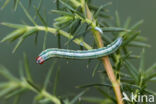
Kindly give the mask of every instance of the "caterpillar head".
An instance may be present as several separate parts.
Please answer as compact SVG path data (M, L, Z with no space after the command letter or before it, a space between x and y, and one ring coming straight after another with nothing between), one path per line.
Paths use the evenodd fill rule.
M39 55L36 59L36 63L39 64L43 64L45 60L40 56Z

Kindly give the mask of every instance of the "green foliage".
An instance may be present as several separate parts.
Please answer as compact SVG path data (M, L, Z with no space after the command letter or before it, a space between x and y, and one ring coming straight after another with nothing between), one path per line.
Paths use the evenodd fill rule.
M88 49L97 48L94 43L90 45L85 42L87 35L91 35L90 31L96 32L95 27L99 27L103 30L102 38L105 44L108 44L114 40L117 36L123 36L124 38L122 46L113 55L109 56L112 61L114 70L118 81L120 81L122 91L128 93L132 92L143 94L151 94L156 95L156 92L150 91L148 88L148 82L156 80L156 74L155 70L156 68L156 64L152 65L148 68L145 68L144 63L144 50L142 51L141 58L139 55L135 55L133 51L130 51L130 48L141 48L139 49L150 47L146 42L146 38L140 35L142 31L138 30L139 26L143 23L143 20L139 21L133 25L131 25L131 18L127 18L127 19L122 26L119 14L116 10L115 15L115 19L114 24L109 24L111 17L108 12L107 6L111 5L111 3L105 3L101 6L99 6L92 4L91 0L88 0L85 2L94 14L92 20L92 21L86 18L86 7L83 0L56 0L56 10L49 10L50 15L54 13L58 15L55 19L52 27L47 23L45 18L40 14L40 8L42 4L42 0L40 0L38 8L35 6L36 15L34 19L22 4L22 1L18 0L14 0L14 6L15 12L19 4L26 16L33 25L21 24L16 24L3 22L0 24L8 27L16 29L4 37L1 41L2 43L7 41L11 42L18 41L14 48L12 52L14 53L16 51L26 38L32 35L36 35L36 44L37 42L37 36L38 32L43 31L46 33L44 38L43 49L47 48L46 47L47 37L47 32L58 36L58 48L61 48L61 36L63 36L69 40L64 44L67 45L72 42L83 48ZM76 87L84 90L78 94L71 99L67 97L63 98L56 95L57 85L59 78L59 74L61 67L58 67L53 88L53 92L52 94L48 92L47 87L50 81L50 78L54 69L56 62L54 62L48 72L44 82L44 86L38 86L33 79L30 70L26 54L24 54L24 65L25 73L22 67L22 62L19 63L20 78L13 76L4 66L0 65L0 75L1 75L8 80L4 82L0 82L0 97L7 99L15 97L14 104L18 103L19 96L25 92L30 91L36 93L33 103L36 104L47 104L51 103L60 104L80 104L83 102L87 103L106 104L111 104L117 102L113 95L108 93L108 91L104 88L108 88L112 89L112 86L109 82L108 84L105 70L102 67L102 71L98 71L101 64L101 60L98 60L97 64L93 69L92 77L94 77L97 71L101 75L101 79L104 79L104 81L82 85ZM92 86L96 91L102 95L102 97L88 96L83 95L88 92ZM135 67L130 59L138 60L140 58L140 63L139 68ZM1 8L5 9L10 0L6 0ZM39 19L42 24L41 26L37 23L35 18L39 18ZM31 7L31 0L29 0L29 4ZM125 101L125 103L129 104L130 102ZM109 33L109 35L106 34Z

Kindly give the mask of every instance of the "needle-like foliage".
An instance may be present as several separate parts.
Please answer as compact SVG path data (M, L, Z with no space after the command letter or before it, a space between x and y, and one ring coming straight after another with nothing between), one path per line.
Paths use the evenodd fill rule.
M14 54L24 40L32 35L36 35L35 40L36 45L37 43L38 33L42 31L45 32L44 36L43 49L46 49L47 35L53 35L57 36L58 44L58 48L61 48L62 36L68 39L64 44L67 49L70 44L74 43L82 49L88 49L99 48L95 44L96 39L93 39L93 44L85 42L88 41L86 37L87 37L98 30L94 29L98 26L101 30L101 38L105 45L109 44L119 36L123 36L123 42L121 47L114 53L110 57L115 74L116 78L120 84L122 92L129 94L129 93L134 92L137 98L139 94L151 94L156 96L156 92L151 91L148 87L148 82L155 81L156 79L156 64L151 65L148 69L144 65L145 49L150 47L150 45L146 43L146 37L141 36L141 32L139 29L140 25L143 23L143 19L139 21L134 24L131 24L131 18L128 17L124 23L121 23L120 17L117 11L115 13L115 20L112 21L112 17L109 13L108 7L113 3L109 2L104 2L104 4L100 6L93 4L91 0L55 0L56 8L48 11L49 15L58 15L52 22L54 23L49 25L45 18L40 10L42 9L41 7L43 0L38 1L38 6L33 6L35 11L35 16L32 16L22 3L22 0L14 0L14 10L22 9L25 15L32 24L31 25L25 24L21 24L2 22L1 25L14 29L12 33L7 34L2 40L1 38L1 43L8 41L8 42L12 42L17 41L17 43L13 49ZM19 66L20 78L16 77L9 72L8 69L1 65L0 68L0 75L8 80L0 83L0 97L7 99L15 97L14 104L18 104L18 100L23 93L29 91L36 93L36 96L34 97L33 104L81 104L85 102L85 104L89 103L104 104L117 104L117 99L107 89L113 90L113 86L108 82L108 78L106 74L105 68L101 67L101 60L97 59L97 64L93 67L92 78L98 74L100 75L101 81L94 83L90 83L82 85L75 87L84 90L76 95L72 96L72 98L68 97L64 97L60 95L58 98L57 91L57 87L59 80L59 73L62 68L60 64L57 68L56 75L53 85L53 89L52 93L48 92L48 84L49 86L51 76L56 65L57 61L53 63L45 79L43 86L38 86L33 79L31 73L28 61L26 54L24 54L24 65L25 73L23 69L22 62L20 62ZM83 95L89 92L92 86L99 94L100 92L101 97ZM133 54L136 48L143 49L141 56L137 54ZM4 9L11 0L5 0L1 8ZM86 12L89 8L92 13L92 20L88 19L87 16L91 16ZM136 67L132 60L140 60L140 64ZM135 104L135 101L123 101L127 104ZM32 4L32 0L28 0L30 7ZM38 24L37 19L41 20ZM88 58L88 63L91 62ZM143 103L147 103L144 100ZM109 23L112 22L112 24Z

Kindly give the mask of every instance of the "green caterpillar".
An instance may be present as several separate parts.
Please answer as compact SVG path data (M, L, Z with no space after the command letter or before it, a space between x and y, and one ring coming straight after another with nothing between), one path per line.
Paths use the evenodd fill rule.
M55 57L67 58L76 59L92 59L101 57L109 55L113 53L119 48L122 43L122 39L123 41L122 37L118 37L116 40L107 46L102 48L89 50L71 50L63 49L53 48L47 49L41 52L37 58L36 61L36 63L41 64L43 63L50 58Z

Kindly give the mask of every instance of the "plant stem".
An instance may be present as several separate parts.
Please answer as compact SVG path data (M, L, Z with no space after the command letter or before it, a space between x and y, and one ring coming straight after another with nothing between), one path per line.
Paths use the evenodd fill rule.
M118 81L116 79L113 69L108 56L106 56L102 58L103 63L108 76L112 84L116 97L118 104L123 104L122 99L122 95L120 89L120 85ZM94 37L96 41L97 45L99 48L104 47L102 39L100 33L97 31L93 30ZM87 4L85 5L86 9L86 15L88 19L92 20L92 15L89 9Z
M78 45L80 45L84 47L89 50L90 49L92 49L92 47L88 44L82 40L78 38L72 39L74 38L72 35L62 30L58 30L54 28L41 26L34 26L37 27L38 30L42 31L46 31L51 33L56 34L59 32L59 34L67 38L72 40L73 39L73 42L77 44ZM29 26L31 28L35 28L30 26Z
M26 81L25 79L24 81L19 83L20 86L25 89L28 89L36 93L41 95L42 96L47 98L55 104L61 104L60 100L55 96L49 93L45 90L42 90L38 89L40 90L37 89Z

